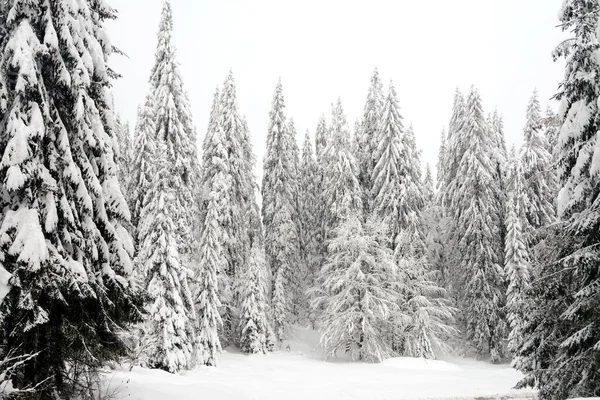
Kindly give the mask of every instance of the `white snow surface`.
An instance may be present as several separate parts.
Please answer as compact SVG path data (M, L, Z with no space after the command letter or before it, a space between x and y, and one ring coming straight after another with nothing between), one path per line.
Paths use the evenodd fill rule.
M189 399L234 400L258 399L263 400L328 400L351 399L385 400L398 399L493 399L533 399L534 391L511 389L522 376L508 365L495 365L474 360L450 357L440 361L409 358L391 358L379 364L352 362L343 358L324 360L318 344L318 333L295 326L291 333L293 339L284 343L281 351L264 355L244 355L233 349L228 349L221 354L219 367L201 367L176 375L158 370L152 370L136 367L130 372L126 369L106 372L107 392L112 393L118 398L137 400ZM290 351L285 351L289 344Z

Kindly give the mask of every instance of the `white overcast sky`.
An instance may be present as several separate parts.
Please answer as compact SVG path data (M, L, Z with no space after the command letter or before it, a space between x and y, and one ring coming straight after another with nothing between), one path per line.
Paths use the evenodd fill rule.
M319 114L330 114L330 104L340 96L352 129L356 118L361 116L372 71L377 65L386 85L393 78L406 125L413 123L423 161L435 165L442 127L448 124L454 92L457 85L466 93L472 83L479 88L486 113L497 107L504 117L508 143L520 142L526 104L533 89L537 87L544 110L562 77L563 62L552 62L551 51L563 36L559 28L557 16L562 0L185 0L171 0L174 16L174 40L200 143L205 133L215 86L221 85L231 67L236 79L240 111L247 117L260 170L264 153L269 111L274 88L280 76L283 83L287 117L294 118L301 142L306 130L314 134ZM112 65L123 77L114 84L116 109L134 126L137 105L142 102L148 87L147 82L154 57L162 0L107 0L119 13L119 20L109 23L110 38L128 57L113 56Z

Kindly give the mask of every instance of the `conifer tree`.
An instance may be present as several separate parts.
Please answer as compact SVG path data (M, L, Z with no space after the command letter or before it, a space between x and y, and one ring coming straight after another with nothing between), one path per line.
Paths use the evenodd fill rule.
M447 135L447 145L444 177L445 175L445 182L443 196L444 203L447 207L451 200L452 194L449 190L451 182L455 179L457 172L459 163L465 151L466 143L461 142L463 137L462 132L465 118L466 108L463 95L457 87L455 94L453 105L452 115L449 123Z
M394 321L396 325L392 331L394 335L392 342L393 347L400 355L433 359L437 358L440 354L449 350L447 343L457 332L453 327L455 310L446 295L446 291L435 283L436 272L431 270L427 257L414 249L411 250L412 235L402 234L399 247L405 249L402 253L396 256L397 267L395 281L395 292L400 294L398 305L399 310ZM409 243L401 243L405 241Z
M553 181L555 177L552 171L552 163L551 156L547 150L549 146L543 132L541 113L536 91L534 91L527 108L526 123L524 130L524 142L520 152L520 157L523 163L524 187L526 202L523 206L526 217L524 229L528 242L531 246L537 242L534 237L535 231L555 221L554 201L555 191L551 188L555 186Z
M121 120L121 119L117 114L115 121L115 130L118 146L118 151L117 162L119 183L126 198L128 198L129 178L131 174L131 168L132 146L129 128L129 124Z
M510 183L510 188L507 205L507 234L505 250L505 275L508 282L506 311L507 309L507 320L510 326L510 331L508 339L508 349L513 355L517 353L523 342L523 336L522 332L526 311L526 293L529 288L530 278L530 267L529 254L522 226L522 209L524 205L523 182L523 173L520 159L515 157L511 160ZM516 359L513 364L519 364Z
M240 114L237 102L237 96L234 77L231 71L224 82L219 102L219 119L222 125L226 156L226 176L229 182L226 206L222 214L226 216L222 222L225 233L224 251L226 264L224 274L229 280L229 293L226 298L221 296L223 327L222 342L237 343L236 333L237 321L240 302L239 296L242 284L243 277L248 265L252 240L252 234L256 233L255 202L255 195L256 185L253 173L254 161L248 127L245 120Z
M437 171L436 178L436 186L437 190L441 193L443 186L446 181L446 167L447 169L446 160L447 156L448 148L445 129L442 129L441 138L441 142L440 147L438 153L438 159L436 167Z
M125 346L118 332L140 317L130 257L133 251L131 237L124 227L130 216L117 176L114 119L109 107L111 79L114 75L107 61L113 50L103 22L115 16L115 12L103 2L82 0L65 6L58 2L3 1L0 13L0 170L0 275L5 282L10 275L8 293L0 293L0 341L3 353L18 356L38 354L25 360L22 372L13 377L13 385L17 390L40 385L41 398L76 395L73 371L95 372L108 361L124 354Z
M146 194L154 178L152 174L152 167L154 160L153 150L155 146L155 130L153 117L153 97L150 92L146 97L144 106L138 108L137 119L134 138L132 164L132 174L129 184L129 204L131 208L131 221L135 230L138 229L141 211L145 205L144 200Z
M377 136L378 147L374 156L376 165L373 171L373 191L371 197L373 201L373 212L387 223L390 242L395 250L400 233L404 230L415 226L414 222L423 203L422 198L420 175L415 164L416 149L411 142L414 138L404 132L402 117L399 112L394 84L390 83L388 96L385 103L382 120Z
M224 140L224 134L218 114L218 90L215 94L207 133L203 143L203 164L201 181L203 197L208 202L204 208L207 212L203 219L199 245L200 249L198 259L199 267L196 271L197 292L194 297L198 315L198 338L199 342L198 359L199 363L206 365L216 365L221 346L217 331L222 323L219 310L221 306L220 297L226 298L229 305L230 297L231 282L226 273L226 268L224 248L227 240L225 227L229 217L227 210L229 205L230 181L228 166L228 157Z
M252 354L261 353L266 353L268 349L269 324L267 318L266 312L267 300L264 290L265 283L261 281L265 275L261 272L266 266L264 255L258 244L256 242L252 247L252 252L248 269L245 276L244 283L244 289L242 293L242 302L240 314L240 348L243 352Z
M390 354L389 344L385 340L386 319L394 311L396 294L386 282L394 268L393 253L385 244L385 227L372 219L363 225L362 218L352 215L334 229L329 247L329 256L320 273L321 295L313 303L313 307L324 309L318 321L321 332L321 343L328 356L334 356L339 352L349 353L352 359L380 362Z
M263 221L265 229L265 246L268 263L274 276L278 281L275 286L275 291L284 290L283 296L278 292L274 294L273 305L278 310L286 310L285 318L281 320L283 316L279 311L275 315L276 334L281 341L285 332L285 327L292 319L291 314L297 312L297 299L298 269L300 262L300 235L298 223L297 180L297 145L293 136L295 130L292 124L287 125L283 111L285 106L283 96L281 82L276 87L271 110L269 129L267 139L267 152L264 163L263 172ZM276 303L283 301L283 305ZM282 284L283 288L277 286Z
M382 117L382 114L385 98L383 91L383 85L379 76L378 70L376 67L370 81L370 85L364 109L362 127L357 141L358 149L357 157L360 173L359 177L365 196L363 201L368 213L369 207L371 190L373 185L373 171L375 167L376 161L374 157L378 145L376 137Z
M558 197L558 211L562 222L555 231L554 245L557 249L553 261L542 264L541 277L533 283L533 305L528 313L528 321L523 333L527 339L519 354L522 359L520 367L527 375L520 385L537 385L541 397L552 400L600 395L600 364L597 344L600 340L598 303L600 298L600 281L598 270L600 255L598 234L600 227L598 209L600 158L597 142L600 125L600 114L597 101L600 96L600 85L597 79L586 79L600 74L598 59L600 40L598 31L600 3L588 0L568 0L563 3L559 16L563 30L571 34L573 38L560 44L553 53L555 58L564 57L566 61L565 74L556 98L560 100L562 125L558 139L559 153L559 173L562 187Z
M318 169L314 154L310 136L307 130L304 140L302 156L300 166L299 186L300 204L300 219L302 227L301 232L302 236L301 241L305 260L307 267L305 279L308 281L308 286L311 287L322 261L319 252L319 237L320 221L316 211L319 205L318 202L319 194L317 190L318 186Z
M159 142L155 146L154 156L155 162L154 179L146 195L145 205L142 211L138 237L140 249L137 260L145 278L145 287L152 299L148 309L147 331L152 339L152 345L148 355L149 365L173 373L193 366L193 355L196 342L194 324L195 315L191 292L187 283L191 273L182 263L178 249L176 221L180 218L181 204L177 204L178 198L172 185L173 165L169 162L167 145Z
M351 215L361 213L363 209L362 200L362 192L358 176L358 167L350 146L350 132L340 99L338 99L337 104L332 109L331 135L323 156L323 203L324 211L323 215L324 225L324 238L328 239L338 225Z
M163 6L159 28L155 59L150 78L150 90L153 94L154 100L153 115L156 140L162 141L167 144L167 154L169 162L173 164L173 176L172 184L175 188L175 193L179 198L178 202L183 207L180 213L181 218L175 222L177 226L178 244L182 256L186 257L192 250L192 241L193 235L192 228L196 226L197 209L194 199L197 189L199 172L195 132L192 121L188 97L183 87L183 83L176 57L176 50L171 41L173 26L173 21L170 1L166 0Z
M557 145L559 133L562 122L557 114L553 110L548 104L546 111L546 113L542 121L544 133L548 146L547 150L554 161L557 157L558 146Z
M315 150L317 162L320 163L323 155L327 146L329 138L329 129L324 115L320 115L315 133Z
M426 171L424 176L423 185L423 192L425 204L428 206L431 205L434 199L434 184L430 165L427 162L426 167Z
M454 178L446 192L452 194L451 206L454 211L453 229L456 263L461 269L454 272L460 276L456 288L465 288L458 293L466 324L466 332L479 354L490 354L495 363L503 357L502 342L504 335L504 318L502 310L504 303L503 277L499 254L501 249L499 226L500 211L497 200L498 183L496 179L496 167L493 157L496 145L488 130L477 91L473 88L468 98L465 117L462 128L452 140L464 147L465 151L458 164Z

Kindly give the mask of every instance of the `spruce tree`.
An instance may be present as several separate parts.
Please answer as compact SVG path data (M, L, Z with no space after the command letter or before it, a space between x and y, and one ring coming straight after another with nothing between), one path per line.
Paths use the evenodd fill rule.
M378 145L377 140L377 134L382 117L382 113L385 100L382 84L377 67L375 69L371 79L366 102L364 107L362 127L357 141L358 149L357 157L360 172L359 177L365 196L363 201L367 211L369 210L370 198L371 191L373 184L373 173L376 163L374 157Z
M275 321L276 333L280 341L284 339L286 325L292 320L292 315L297 315L297 302L299 278L300 254L300 235L298 223L297 172L297 146L294 135L295 131L292 125L287 125L283 111L285 106L283 97L281 81L277 85L273 99L267 141L267 152L264 163L263 171L263 221L265 229L265 247L268 264L275 278L279 280L275 287L276 291L284 290L284 296L277 292L273 299L273 305L277 310L286 309L286 317L282 320L283 315L278 311L275 315ZM277 287L277 284L283 285L283 288ZM283 305L276 303L283 301Z
M507 318L510 328L508 339L508 349L514 356L521 347L523 342L522 328L525 320L526 306L526 293L529 289L530 279L530 265L529 254L522 226L522 208L524 207L523 176L521 161L517 156L511 160L510 177L510 183L506 217L507 235L505 249L505 263L504 268L506 279L508 283L506 306ZM518 365L518 360L514 360L514 365Z
M321 343L328 356L334 356L339 352L349 353L351 359L380 362L390 354L389 344L385 340L385 330L388 318L394 310L396 294L386 283L394 268L393 253L385 243L385 227L372 219L363 225L362 218L356 215L352 215L334 229L329 247L329 255L319 277L321 295L313 302L313 306L323 310L319 320L319 327L321 331Z
M434 199L434 184L430 165L427 162L426 167L426 171L423 180L423 193L425 204L426 206L430 206Z
M226 165L229 183L228 200L223 212L226 217L222 222L227 239L224 245L224 250L226 265L224 273L230 281L228 298L221 298L224 307L221 316L223 320L223 341L228 342L237 342L236 331L239 306L239 294L244 274L247 269L252 241L252 233L256 231L256 223L248 223L254 220L256 182L253 175L254 159L250 142L248 126L239 111L234 77L231 71L224 82L219 102L219 118L222 125L226 154L228 155Z
M317 162L321 163L323 155L327 146L330 135L326 120L324 115L320 115L315 133L315 150Z
M502 346L505 331L503 314L504 296L503 277L499 254L502 249L499 230L500 211L497 199L498 183L496 179L496 164L493 158L496 145L488 130L482 109L480 97L473 87L467 101L465 118L459 134L452 139L456 143L461 143L457 147L464 147L465 151L458 164L454 178L449 187L447 193L452 194L451 205L453 212L453 246L456 246L455 263L458 280L455 287L465 289L457 292L464 316L467 336L472 342L479 354L490 354L493 362L499 362L503 355Z
M600 74L598 55L600 44L598 29L600 5L597 1L583 0L568 0L563 3L559 16L563 30L571 34L573 38L560 44L555 51L554 58L564 57L566 61L565 74L556 96L561 102L561 114L562 125L558 139L559 153L559 173L562 187L558 197L558 211L562 222L555 232L554 245L556 249L554 260L543 264L540 278L533 283L533 303L524 332L527 339L519 354L523 358L521 369L528 374L521 384L537 385L542 398L554 400L575 397L600 396L600 364L597 344L600 340L600 316L598 309L600 294L600 254L599 245L600 220L598 212L600 157L597 142L600 125L600 114L597 101L600 96L600 85L597 79L587 79Z
M445 129L442 129L440 146L438 152L438 160L436 166L437 173L436 174L436 186L437 190L441 193L443 186L446 181L446 167L447 169L446 160L448 148Z
M396 249L399 236L403 230L416 228L418 224L417 219L423 205L423 199L421 189L419 166L415 164L418 158L413 142L415 138L407 134L404 130L393 83L390 83L389 89L384 108L382 120L377 136L378 147L374 156L375 162L375 167L373 171L373 187L371 197L373 201L373 212L386 222L388 229L388 233L391 245Z
M176 51L172 41L173 21L170 1L166 0L163 6L159 28L157 48L150 78L150 90L153 94L154 100L153 115L156 140L167 143L167 154L169 161L173 166L172 184L179 199L176 203L181 204L180 220L176 220L179 249L183 257L187 258L192 251L193 227L197 226L196 219L198 214L194 199L197 189L199 169L198 162L195 131L193 126L188 97L183 87L183 83L176 57Z
M531 246L536 243L535 235L537 230L554 222L555 218L554 201L555 193L553 189L555 176L552 170L552 159L547 150L549 146L542 132L543 128L540 107L537 96L537 92L534 91L527 108L526 121L524 132L524 142L520 152L520 156L523 165L524 183L524 190L527 201L524 205L526 217L524 229L528 242Z
M173 373L193 366L193 357L196 340L194 325L195 314L191 292L188 283L191 273L182 263L177 240L177 221L181 216L182 205L178 203L179 199L172 184L174 168L170 161L166 144L158 142L155 147L154 155L155 165L153 173L154 179L146 195L145 205L142 210L138 235L138 241L140 249L137 259L140 268L143 272L145 287L152 299L148 309L147 331L152 339L148 357L149 366Z
M133 251L131 237L124 227L130 216L117 175L113 112L109 109L111 80L115 75L107 63L113 49L104 26L104 20L115 17L115 12L103 2L82 0L65 6L60 2L3 2L0 14L0 170L0 249L0 275L5 282L10 274L8 293L0 293L0 341L3 353L18 356L38 354L25 360L22 372L13 377L13 387L21 389L38 385L43 399L78 396L74 371L94 372L108 361L124 354L125 346L118 332L140 317L130 257Z
M127 200L128 198L129 179L131 175L132 147L129 128L129 124L125 122L117 115L115 121L115 130L118 146L117 162L119 183Z
M331 135L323 156L323 203L324 211L323 215L324 227L324 239L330 238L335 228L351 215L362 213L363 208L362 201L362 192L358 176L358 166L350 146L350 132L340 99L338 99L337 104L332 109Z
M318 186L318 169L314 154L310 136L307 130L304 140L302 156L300 166L299 184L300 208L301 233L302 237L301 240L306 266L305 279L309 287L311 287L322 262L319 252L319 236L320 222L318 214L315 212L319 206L318 202L319 194L317 190Z
M218 90L215 94L208 130L203 143L204 152L201 184L203 193L202 197L207 202L204 208L206 213L203 219L202 225L203 229L200 237L198 261L199 267L196 271L197 292L194 297L198 316L198 338L199 342L198 359L199 363L206 365L217 365L217 356L221 349L218 331L222 323L219 310L221 306L220 297L226 298L229 303L231 282L225 273L226 269L224 248L227 240L225 227L229 216L227 210L229 202L230 180L227 165L228 157L224 141L224 133L218 115Z
M152 168L154 162L154 158L153 152L155 140L155 132L153 116L153 97L151 93L146 96L145 105L138 109L133 148L132 166L131 167L132 175L129 182L129 204L131 208L131 221L136 233L139 225L141 211L145 205L144 200L146 194L154 178Z
M252 252L250 259L249 266L244 279L244 288L242 292L242 302L240 314L240 348L243 352L252 354L261 353L266 353L268 350L268 339L270 329L266 314L267 300L266 294L264 290L265 284L263 281L264 275L262 270L266 268L266 263L264 257L263 252L258 243L252 245Z
M451 200L452 194L449 189L451 182L455 179L459 164L465 151L466 144L460 139L463 138L462 132L466 113L466 108L463 95L457 87L455 94L453 105L452 115L449 123L447 135L447 146L445 162L445 172L444 170L445 182L443 196L444 203L447 207Z

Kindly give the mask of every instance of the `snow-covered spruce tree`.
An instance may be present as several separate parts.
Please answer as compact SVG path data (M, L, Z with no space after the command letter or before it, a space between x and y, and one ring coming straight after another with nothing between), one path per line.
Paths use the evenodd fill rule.
M451 301L447 298L446 291L435 282L437 271L432 270L427 257L412 248L413 238L409 231L405 231L400 234L399 247L403 249L402 253L396 255L397 269L394 277L395 291L399 296L397 300L399 313L395 313L395 325L392 330L393 337L392 344L393 348L397 354L407 356L434 359L440 354L449 350L447 343L457 332L453 327L455 310L451 305Z
M117 158L118 176L121 188L127 200L129 197L128 189L129 187L129 181L131 174L132 143L130 135L129 124L122 120L117 114L115 121L115 132L119 150Z
M423 178L423 195L426 207L430 207L434 199L435 192L434 191L434 185L433 178L430 165L427 162L425 174Z
M22 371L13 377L12 383L17 390L40 384L41 399L78 396L75 371L94 372L108 361L124 354L125 346L118 332L140 317L130 257L133 251L132 239L122 225L129 219L129 211L118 182L115 150L116 135L112 112L109 108L111 79L115 75L106 62L113 50L104 27L105 19L114 17L114 11L103 2L82 0L65 6L63 2L2 2L0 26L0 152L0 277L3 283L0 293L0 341L3 353L18 357L38 355L26 360Z
M298 270L300 263L300 240L297 209L297 145L295 141L293 126L288 126L283 112L285 107L281 83L278 81L273 99L267 138L267 153L265 157L263 169L263 222L265 229L265 247L267 261L273 275L283 287L284 297L278 293L273 299L273 307L278 310L282 309L286 310L285 319L281 319L282 315L278 311L274 316L275 330L280 341L284 339L286 325L292 320L292 313L299 310L294 308L296 297L295 283L298 276ZM282 300L285 304L276 304Z
M528 245L533 245L537 243L536 232L539 228L547 226L555 221L554 198L556 194L554 188L555 173L552 169L552 157L547 150L549 146L543 132L541 113L536 91L534 91L527 108L526 121L524 129L524 142L521 148L520 157L522 163L524 179L523 186L526 202L523 206L526 217L524 231Z
M196 275L200 271L207 258L213 260L219 259L217 271L218 297L221 306L220 315L230 316L232 312L233 287L233 278L229 273L229 259L226 250L227 246L228 230L232 223L234 215L230 197L232 195L230 165L226 140L219 113L219 93L218 88L214 94L212 107L207 131L202 144L203 151L200 181L201 204L201 224L202 230L199 244L200 248L197 261L200 269L196 271ZM209 207L211 203L215 210L209 221L208 219ZM229 342L229 336L222 332L222 339ZM215 246L204 240L215 240ZM194 298L198 297L198 289L196 286ZM201 319L202 310L198 310Z
M227 161L228 157L224 141L224 133L218 115L218 90L215 95L207 133L203 142L202 195L203 200L207 200L199 243L198 262L195 279L196 285L194 298L198 317L198 362L205 365L217 365L217 356L221 349L218 331L222 323L220 315L221 296L230 301L231 281L225 273L226 263L224 249L227 239L225 227L229 217L227 210L229 206L230 179Z
M441 141L438 153L438 160L436 166L436 188L439 194L440 193L445 182L446 170L446 160L448 149L448 147L446 135L445 128L443 128L441 134Z
M436 280L445 288L449 288L449 269L448 260L450 224L451 219L450 214L443 204L443 196L445 188L447 145L445 130L442 130L441 139L441 143L438 154L436 181L436 187L437 189L431 204L424 212L424 221L426 232L427 255L433 270L437 271L438 275Z
M319 181L318 168L313 151L311 139L308 130L304 139L302 155L299 172L299 191L300 205L299 209L301 226L301 240L306 266L306 279L308 287L311 287L320 268L322 261L319 251L319 230L321 225L317 211L319 206L318 201L319 197L318 188Z
M326 203L324 187L325 161L325 150L330 136L329 133L329 129L326 122L325 116L322 115L319 119L315 133L315 154L317 171L316 188L317 198L316 196L317 206L314 211L319 225L317 232L316 230L318 247L317 253L320 259L323 260L327 252L327 247L325 241L326 232L325 215L325 203Z
M455 287L465 289L456 292L466 326L467 337L473 344L479 354L490 354L493 362L498 362L503 356L502 343L505 333L505 326L503 313L505 289L499 254L502 250L499 229L500 210L497 200L498 183L496 179L496 164L493 158L493 153L496 149L494 141L489 132L483 113L480 97L476 90L472 88L466 104L466 113L463 126L453 141L465 146L465 151L458 164L455 176L446 193L452 194L450 206L453 211L453 246L455 246L455 269L453 273L459 275Z
M128 191L129 199L129 203L131 210L131 222L136 232L139 225L140 215L143 208L145 195L149 188L154 178L152 174L152 165L154 162L154 152L155 132L153 116L153 97L150 92L147 96L143 107L138 108L136 127L135 126L131 172Z
M330 135L325 116L321 115L319 118L317 126L315 133L315 151L317 163L321 163L323 155L327 146Z
M154 148L154 179L146 195L145 205L142 210L138 235L139 251L137 262L145 279L145 287L152 299L148 307L148 317L146 331L152 339L153 344L148 352L148 362L151 367L163 369L172 373L193 366L193 357L196 340L194 325L195 316L191 292L188 285L191 271L182 264L177 241L177 221L181 216L182 205L178 203L179 199L173 181L174 168L169 159L167 144L159 141Z
M455 93L452 114L448 127L447 138L447 145L445 161L444 175L445 183L443 187L442 198L447 208L452 196L452 192L450 192L450 185L456 176L459 164L465 151L466 143L463 142L465 136L461 134L463 128L466 111L466 107L463 96L458 87Z
M362 125L359 136L357 140L358 147L357 158L359 165L359 177L365 196L363 202L367 213L369 212L371 200L371 191L373 184L373 172L376 162L374 158L378 144L377 141L377 134L382 117L382 114L385 98L383 91L383 85L379 76L378 70L376 67L371 78L366 102L364 108Z
M350 146L350 132L340 99L338 99L337 104L332 107L331 133L323 156L323 180L322 185L323 195L322 200L323 204L324 240L329 239L333 233L333 230L349 216L361 213L363 209L362 202L362 192L358 176L358 167Z
M323 310L319 319L319 326L321 333L321 343L328 356L334 356L339 352L348 353L353 359L378 362L386 358L390 353L389 345L385 339L387 319L396 306L397 293L386 283L394 268L393 253L385 243L385 226L372 219L363 224L362 217L351 215L332 231L332 239L329 243L329 256L320 273L320 296L315 299L313 306Z
M404 131L395 90L393 83L390 83L389 90L384 107L382 119L376 138L378 145L374 156L375 166L373 171L372 206L373 212L387 224L388 236L393 249L396 250L397 240L403 230L416 228L418 215L423 205L420 177L420 166L414 163L419 160L411 141L415 139L410 137Z
M496 205L499 216L497 220L500 244L500 248L498 258L500 265L504 266L504 251L506 244L507 227L505 223L507 219L506 217L507 199L508 186L507 181L508 157L504 133L504 125L502 117L495 109L493 114L488 116L488 129L490 133L492 149L490 154L495 167L493 175L493 180L496 185L494 192L496 200Z
M268 302L264 289L265 284L262 280L264 277L262 270L266 268L266 262L264 256L263 251L260 247L259 243L255 242L252 247L252 251L248 268L245 274L244 287L241 294L240 327L241 334L240 339L240 347L241 351L252 354L261 353L266 353L268 349L269 324L267 318L266 310Z
M254 161L247 124L239 112L235 82L231 71L223 84L219 105L220 121L222 125L225 147L228 156L226 166L230 182L227 206L223 213L228 216L222 223L225 229L227 240L224 244L224 250L226 265L224 273L230 278L230 299L220 298L224 310L221 316L223 320L223 329L222 342L229 343L237 343L236 332L239 303L240 282L247 267L250 254L253 228L252 219L254 207L256 183L253 174Z
M544 130L543 135L545 136L548 146L547 150L551 155L553 161L555 161L557 157L558 149L557 143L560 130L562 123L561 119L559 117L549 105L548 105L546 109L546 113L542 120L543 130ZM553 163L552 171L556 172L556 169Z
M560 44L553 56L566 58L565 75L556 97L561 101L560 116L563 122L558 140L560 158L559 171L562 186L558 199L559 216L563 222L557 230L557 254L554 262L543 264L540 278L533 282L533 305L523 334L527 339L520 353L524 359L521 367L528 375L521 383L539 387L541 397L549 400L577 397L600 396L600 363L598 355L600 336L600 314L598 305L600 301L600 238L599 195L600 151L597 143L600 126L600 111L597 106L600 95L599 33L600 2L588 0L566 0L559 14L562 28L571 34L572 38Z
M180 218L176 220L179 251L182 257L187 261L192 250L193 228L197 226L197 206L194 199L197 189L199 171L195 131L193 126L188 97L183 87L183 83L176 57L176 50L171 41L173 26L173 21L170 1L166 0L163 6L159 28L155 59L150 78L150 89L154 98L152 116L157 140L167 144L167 156L173 167L172 184L176 194L179 198L177 202L183 207L179 214Z
M507 236L505 246L505 263L504 267L505 275L508 284L506 304L507 320L510 327L510 332L508 338L508 349L511 354L516 355L523 342L523 336L522 332L527 305L526 300L526 293L529 289L530 279L530 266L529 253L524 232L522 227L524 202L525 196L523 192L523 173L521 161L518 157L512 157L509 175L510 182L506 215ZM519 361L514 359L514 365L518 365Z

